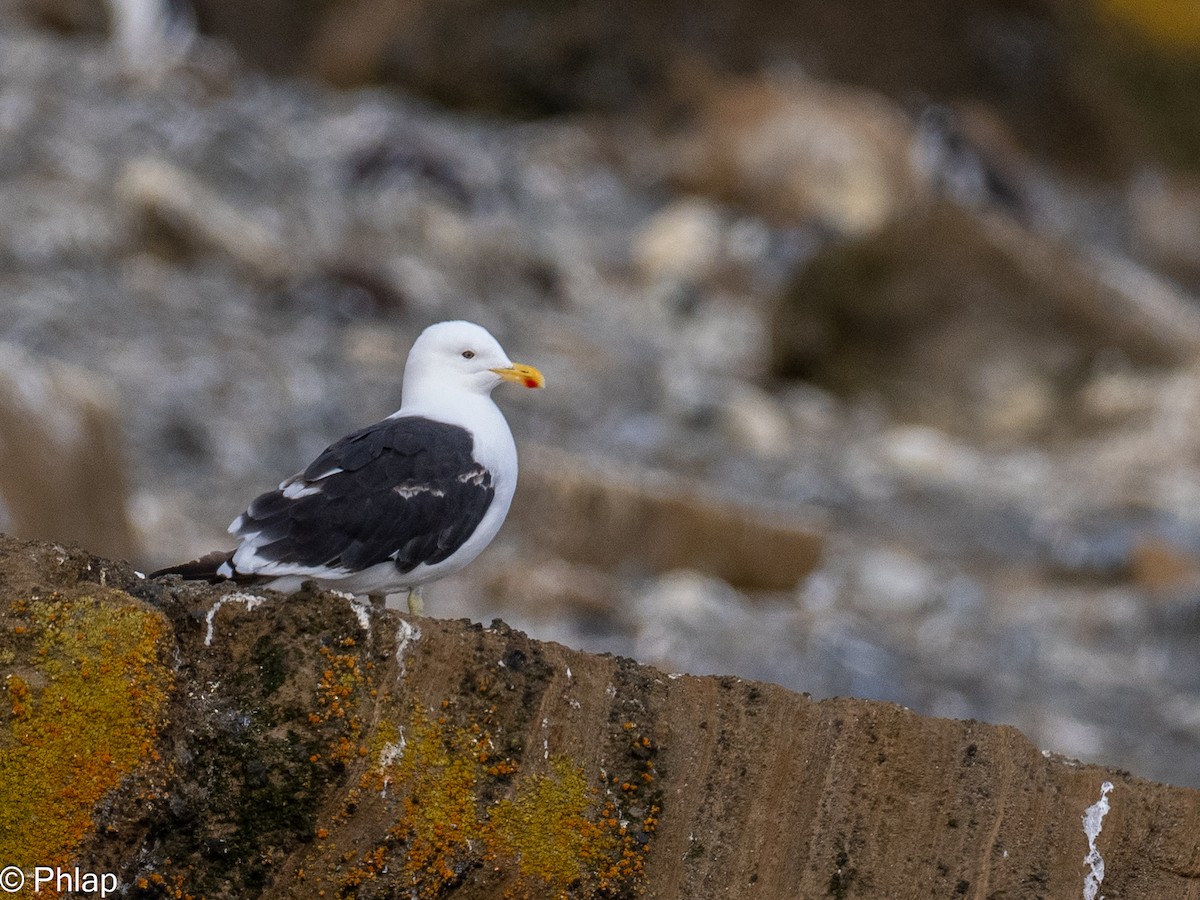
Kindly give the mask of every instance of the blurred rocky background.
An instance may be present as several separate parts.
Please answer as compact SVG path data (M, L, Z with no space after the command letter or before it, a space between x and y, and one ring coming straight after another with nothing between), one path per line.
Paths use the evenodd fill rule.
M223 529L251 497L304 465L330 441L395 409L406 348L425 324L450 317L477 320L548 377L546 392L500 392L522 452L522 486L502 538L468 571L428 591L430 614L504 620L537 636L693 673L732 673L814 693L894 700L927 714L1015 724L1042 748L1200 788L1200 62L1200 7L1175 0L919 0L908 4L705 0L678 2L483 0L292 1L0 0L0 527L19 535L73 541L148 568L228 545Z

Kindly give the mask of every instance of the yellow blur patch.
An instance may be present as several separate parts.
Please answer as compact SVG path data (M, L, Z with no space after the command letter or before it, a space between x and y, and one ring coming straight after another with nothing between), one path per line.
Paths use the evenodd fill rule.
M1188 51L1200 51L1200 3L1195 0L1095 0L1097 10L1100 15L1124 25L1133 26L1153 42L1165 48Z

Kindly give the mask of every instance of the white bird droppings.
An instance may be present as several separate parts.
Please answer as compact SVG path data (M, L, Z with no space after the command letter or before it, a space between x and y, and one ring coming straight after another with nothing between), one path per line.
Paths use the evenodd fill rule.
M252 611L267 600L261 596L236 592L221 598L212 607L206 614L206 622L207 628L204 646L211 646L214 636L214 618L222 606L229 602L243 603L248 611Z
M356 617L361 628L369 637L371 634L371 626L370 613L371 605L369 600L363 600L351 594L336 591L334 592L347 599Z
M387 742L380 751L380 768L385 774L381 791L381 797L386 797L390 778L388 774L390 767L400 761L406 747L406 743L402 728L396 742Z
M1110 807L1107 796L1113 789L1113 783L1106 781L1101 785L1101 798L1086 810L1082 817L1083 827L1089 843L1089 851L1083 862L1091 869L1084 877L1083 894L1084 900L1103 900L1103 895L1097 896L1105 874L1105 864L1096 843L1102 828L1102 822Z
M396 637L397 645L395 656L400 666L400 676L408 674L404 660L404 655L410 644L421 639L421 630L404 619L400 619Z

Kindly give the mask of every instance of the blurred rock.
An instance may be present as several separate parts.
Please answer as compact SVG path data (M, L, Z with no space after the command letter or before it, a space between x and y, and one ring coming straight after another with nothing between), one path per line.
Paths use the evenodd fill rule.
M979 107L962 109L932 103L920 113L912 147L912 160L918 176L923 181L926 190L970 207L1001 209L1023 220L1028 218L1030 201L1024 181L1035 168L1034 162L1023 153L999 120Z
M11 344L0 343L0 529L19 537L78 543L118 558L132 559L138 547L127 511L127 492L117 397L95 375L63 364L39 359Z
M846 397L880 396L895 419L929 424L962 438L1010 443L1068 435L1079 430L1077 389L1114 354L1136 371L1152 371L1176 364L1200 352L1200 312L1152 276L1089 257L996 218L975 215L947 205L933 205L859 241L833 244L804 266L777 305L772 328L774 375L809 379Z
M720 499L701 484L660 472L614 465L599 466L561 452L540 448L522 455L522 485L511 512L524 541L572 562L611 570L659 573L685 568L700 571L747 590L790 590L818 563L824 542L820 527L795 515Z
M722 424L729 438L735 446L763 457L786 457L791 451L791 425L783 406L768 393L757 387L740 381L731 392L722 408Z
M1161 372L1146 372L1121 366L1110 372L1102 372L1080 392L1080 410L1089 432L1098 429L1099 440L1081 440L1059 460L1071 474L1064 479L1063 485L1088 485L1087 505L1110 509L1109 514L1128 506L1156 510L1182 522L1193 522L1200 497L1200 473L1194 465L1200 451L1200 369L1194 363Z
M383 66L391 42L422 13L422 3L414 0L350 0L326 5L312 35L309 52L311 69L335 86L348 87L375 81L383 75ZM224 3L225 8L236 8L236 4Z
M921 560L906 552L886 548L866 552L859 556L854 574L854 595L856 603L875 612L893 616L911 613L933 604L938 599L938 581L932 568Z
M668 323L668 366L690 367L710 375L753 381L767 374L769 339L767 332L768 324L762 306L749 298L728 298L730 302L712 302L699 305L688 314Z
M70 33L84 32L99 33L106 31L109 26L109 9L107 4L88 0L5 0L0 6L0 13L58 31Z
M674 202L655 214L633 238L632 253L635 265L645 279L672 278L700 282L711 276L719 265L723 246L723 228L720 212L714 204L697 198L689 198Z
M1160 268L1196 288L1200 288L1200 180L1195 177L1169 177L1161 175L1144 174L1134 179L1129 191L1132 237L1135 252L1144 263Z
M108 36L111 50L120 60L125 73L135 78L149 81L163 76L173 67L184 63L196 43L196 21L190 0L23 0L0 0L0 18L28 23L66 33L91 35L104 34ZM229 54L216 51L211 42L202 52L209 63Z
M788 430L785 413L775 400L754 384L764 376L768 367L766 326L762 309L745 298L722 298L729 302L707 302L676 313L666 322L670 334L658 365L659 402L664 414L689 425L706 427L714 422L752 452L776 453Z
M126 72L138 78L152 80L164 77L171 68L180 64L185 60L197 37L195 15L189 2L178 0L107 0L112 46L121 57Z
M131 217L55 178L41 181L36 190L15 190L12 185L0 186L0 202L9 201L13 217L0 224L0 240L20 266L46 271L71 258L81 263L98 259L112 260L133 243L133 230ZM83 159L81 168L91 168L97 161Z
M633 601L636 624L634 651L636 657L674 671L705 673L726 672L731 657L737 655L737 646L748 640L755 640L762 655L769 655L761 645L762 616L747 606L744 598L723 581L692 571L673 571L654 580Z
M843 234L858 235L875 230L896 217L914 201L918 188L908 159L913 130L905 117L882 96L855 88L796 78L725 81L707 94L699 110L695 129L682 140L681 160L674 179L686 189L717 197L775 221L816 222Z
M1130 556L1131 575L1135 583L1156 594L1190 592L1194 595L1200 594L1200 559L1182 548L1154 535L1144 535L1133 544Z
M841 423L845 414L845 410L833 394L808 382L794 382L787 385L780 393L780 400L796 428L812 434L823 434L831 431Z
M1134 419L1144 419L1149 411L1170 391L1169 383L1177 377L1172 373L1167 375L1130 371L1125 366L1112 371L1101 371L1091 378L1079 397L1085 411L1096 420L1108 426L1124 424Z
M938 429L925 426L899 426L884 432L880 439L881 456L898 471L932 480L953 480L964 481L979 475L984 463L970 448L955 441Z
M145 230L152 235L160 229L193 252L216 252L245 267L256 276L268 280L281 280L291 268L291 255L284 237L273 227L252 214L237 207L195 176L169 163L151 159L141 159L130 162L116 185L117 194L143 219Z
M498 605L527 621L563 622L572 619L595 619L619 616L621 582L612 573L596 567L570 564L560 559L543 559L539 561L521 559L514 565L503 568L488 580L486 587Z

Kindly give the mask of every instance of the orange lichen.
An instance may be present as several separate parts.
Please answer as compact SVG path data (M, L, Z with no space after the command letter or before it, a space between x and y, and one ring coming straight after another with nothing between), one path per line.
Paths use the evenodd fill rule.
M30 690L27 682L19 676L14 674L7 679L7 692L10 700L11 714L14 719L23 719L29 717L30 709L28 703L30 695Z
M154 747L172 676L158 658L168 628L162 616L115 591L108 596L36 599L9 608L25 619L9 641L16 671L0 683L6 695L9 716L0 715L0 861L30 869L35 865L67 865L80 841L93 828L92 811L98 801L141 763L156 758Z
M321 647L320 651L326 663L317 688L318 711L309 713L308 720L313 726L334 722L341 732L333 739L326 755L335 762L345 764L360 754L360 744L364 729L363 723L356 710L355 699L360 689L371 689L357 656L350 654L338 654L326 647ZM315 762L320 755L314 755L311 761ZM346 646L346 642L345 638L341 643Z

